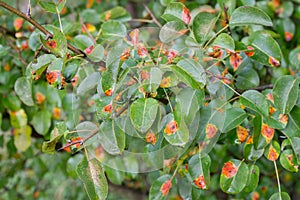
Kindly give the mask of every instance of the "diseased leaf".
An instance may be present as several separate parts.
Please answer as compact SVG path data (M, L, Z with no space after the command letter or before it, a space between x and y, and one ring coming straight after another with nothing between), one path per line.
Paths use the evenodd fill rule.
M101 164L97 159L93 158L93 159L88 161L85 157L84 157L82 161L78 164L77 168L77 172L80 179L83 181L85 189L90 199L98 199L103 200L101 199L106 199L108 194L108 184Z
M19 129L15 129L14 136L14 143L17 149L22 152L26 151L30 146L31 144L31 136L32 130L30 126L27 125Z
M161 29L159 33L159 37L162 42L164 43L168 43L176 39L185 34L188 30L183 22L179 21L170 21L172 22L167 22Z
M242 161L236 160L237 159L232 159L224 164L221 175L220 180L220 186L222 190L223 191L229 194L236 194L242 191L246 185L249 172L248 166Z

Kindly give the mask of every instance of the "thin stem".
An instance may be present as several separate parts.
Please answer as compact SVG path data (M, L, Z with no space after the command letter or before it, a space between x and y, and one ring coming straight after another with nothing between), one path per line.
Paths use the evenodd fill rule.
M203 48L204 49L210 44L212 40L225 30L227 29L229 25L227 25L221 29L214 35L210 38Z
M278 187L279 196L280 200L282 200L281 195L281 189L279 175L276 163L276 161L273 161L275 169L277 181Z
M26 12L27 17L30 18L31 18L31 2L32 1L28 0L28 4Z
M59 22L61 32L63 33L63 29L61 20L59 11L57 6L56 5L56 10Z
M80 15L80 20L82 27L87 34L90 39L91 39L95 46L96 42L96 41L94 37L93 37L84 23L84 22L81 16Z
M153 20L143 19L132 19L129 21L138 22L149 23L153 23L154 21Z
M160 23L156 18L152 12L145 3L144 5L143 3L143 5L146 10L150 15L154 23L161 28L162 26Z
M163 89L165 94L168 100L172 114L174 112L173 108L171 104L171 102L169 96L166 91L164 87Z

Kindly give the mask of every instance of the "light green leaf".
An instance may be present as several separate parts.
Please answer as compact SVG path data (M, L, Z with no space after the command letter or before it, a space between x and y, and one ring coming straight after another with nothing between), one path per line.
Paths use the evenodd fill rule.
M171 68L181 80L182 81L186 83L190 86L195 89L198 89L203 88L203 87L206 83L206 75L204 69L200 64L201 63L197 62L194 60L186 58L178 62L176 66L171 66Z
M274 194L268 199L271 200L279 200L277 199L284 200L291 200L291 199L288 193L284 192L278 193L278 192Z
M193 33L195 38L198 43L202 44L206 41L211 37L212 37L213 32L212 31L219 17L217 17L213 14L205 12L201 12L194 18L192 27Z
M281 114L288 114L296 104L298 97L299 83L299 79L295 79L293 76L287 75L279 78L275 83L273 90L274 103L277 109L278 108Z
M96 87L99 81L100 76L99 72L95 72L89 75L82 81L78 87L76 92L78 95L82 95L82 96L86 94L87 92Z
M31 144L31 137L32 130L30 126L27 125L19 129L16 129L14 136L14 143L17 149L22 152L26 151L30 146Z
M106 16L110 16L108 20L115 20L123 22L128 21L131 19L131 15L129 14L125 8L118 6L115 7L111 9L101 13L100 16L100 20L104 22L107 21Z
M273 39L271 35L267 32L263 30L259 31L257 31L251 34L249 38L249 43L250 43L252 47L254 47L255 51L254 55L250 57L250 58L255 60L265 65L270 66L274 66L278 67L280 65L281 57L281 50L279 45L275 39Z
M116 21L107 21L109 22L104 22L101 27L102 29L101 38L104 40L109 40L109 41L121 39L126 36L127 32L126 26L120 22Z
M235 50L235 45L234 41L232 37L226 33L221 33L221 34L217 36L217 37L214 41L212 45L215 46L217 46L221 48L228 49L230 51L234 52Z
M27 115L23 109L21 109L17 111L11 111L9 112L10 116L10 120L12 127L17 128L21 128L25 126L26 124L27 126Z
M80 179L83 181L85 189L90 199L96 200L98 199L103 200L107 198L108 192L108 184L102 167L100 162L97 159L93 158L94 159L88 161L85 157L84 157L82 161L78 164L77 168L77 172Z
M256 7L246 6L241 6L233 11L230 19L229 24L231 26L242 26L254 24L257 25L272 26L273 24L269 16L262 10Z
M158 104L157 100L150 98L141 98L135 101L134 101L130 107L130 116L132 123L137 130L144 133L145 132L151 127L155 120L158 109Z
M170 21L172 22L168 22L165 24L163 26L160 30L159 35L160 40L164 43L168 43L172 41L185 34L188 30L184 23L180 21Z
M22 102L28 106L33 106L34 104L32 97L32 93L31 82L25 77L19 77L15 83L14 88L17 95L18 95Z
M122 153L125 147L125 134L117 125L115 121L106 121L101 124L99 132L100 140L101 145L102 145L106 152L113 155L120 154Z

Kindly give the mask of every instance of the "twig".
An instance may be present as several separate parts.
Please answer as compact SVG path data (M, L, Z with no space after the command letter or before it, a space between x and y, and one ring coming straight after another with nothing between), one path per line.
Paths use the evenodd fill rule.
M214 35L210 38L203 48L203 49L207 49L206 48L211 42L214 38L215 38L226 29L230 26L228 25L227 25L221 29Z
M147 6L148 5L143 4L143 5L146 10L150 15L154 23L158 25L156 26L159 26L161 29L162 26L158 20L156 18L152 12Z
M27 17L30 18L31 18L31 4L30 0L28 0L28 4L26 12Z
M220 80L226 80L231 82L231 80L229 78L218 75L215 74L207 70L205 70L205 73L210 75Z
M20 49L16 46L15 45L11 39L7 37L6 38L6 39L8 43L13 49L17 51L18 57L21 62L26 66L29 64L23 59L23 57L21 55Z
M277 181L278 187L279 196L280 198L278 199L282 200L281 193L281 188L279 176L277 167L276 162L277 161L273 161L275 169Z
M57 6L56 5L56 10L57 14L60 27L61 32L63 33L63 29L61 20L59 11Z
M0 7L2 7L11 12L21 17L30 23L39 30L46 35L49 35L51 39L53 36L51 33L40 24L36 21L17 9L14 8L7 4L2 1L0 1ZM105 66L105 62L103 61L98 62L94 62L90 59L87 56L84 52L71 45L68 42L67 47L67 48L73 52L78 55L83 55L83 58L89 62L96 65L100 65L102 68L106 68Z
M84 22L81 16L80 15L80 20L82 27L87 34L94 44L96 44L96 41L94 37L93 37L84 23Z
M129 21L136 22L149 23L153 23L154 21L153 20L145 19L132 19Z
M81 145L88 140L98 133L99 129L98 127L97 129L96 129L92 131L91 132L88 136L81 140L77 141L71 142L62 147L57 150L58 151L60 151L68 147L72 146L76 144L81 144Z
M256 90L261 91L267 89L272 89L274 85L272 84L266 84L268 85L263 85L253 88L253 90Z

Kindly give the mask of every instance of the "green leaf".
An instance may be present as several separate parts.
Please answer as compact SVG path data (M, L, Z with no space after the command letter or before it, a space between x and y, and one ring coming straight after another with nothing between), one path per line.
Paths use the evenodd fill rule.
M137 130L144 133L145 132L151 127L155 120L158 109L158 104L157 100L150 98L141 98L135 101L134 101L130 107L130 116L132 123Z
M229 194L236 194L242 191L246 185L249 172L248 166L242 161L241 161L234 159L229 160L231 161L226 162L222 169L222 173L220 179L220 186L222 190L223 191Z
M258 86L259 86L260 81L259 76L256 70L252 69L249 69L245 68L245 69L241 71L238 75L236 79L236 84L235 84L237 88L241 90L245 90L257 87Z
M187 124L188 125L192 122L196 115L196 114L200 108L204 103L204 94L203 90L196 90L189 88L183 88L176 96L176 101L180 106L180 111L179 111L184 117L185 121Z
M98 100L98 97L95 101L97 117L101 120L109 119L111 115L113 109L109 106L112 106L112 97L110 96L104 96L100 98ZM106 109L109 108L111 109Z
M42 135L45 135L48 131L51 125L51 113L49 111L45 110L40 110L42 111L39 111L34 115L32 120L32 124L34 128L37 132L38 133Z
M253 48L254 46L255 51L254 55L251 58L265 65L270 66L276 66L276 67L280 65L281 57L281 50L279 45L276 41L268 32L261 30L262 31L257 31L251 34L249 38L249 43L250 43Z
M32 76L32 77L34 80L38 80L42 75L45 71L48 66L52 61L56 59L56 57L54 55L50 54L45 54L43 55L38 57L37 59L37 63L32 63L34 64L30 65L30 69Z
M17 128L21 128L27 125L27 116L24 110L22 109L21 109L17 111L11 111L9 112L10 116L10 120L12 127Z
M101 124L99 132L100 140L101 145L102 145L106 152L113 155L120 154L122 153L125 147L125 134L117 125L115 121L106 121Z
M62 0L61 2L56 4L52 2L42 1L40 1L38 2L41 7L45 10L52 13L57 14L57 9L59 13L61 12L66 2L66 0Z
M83 9L82 11L81 9L80 15L85 23L86 22L93 24L97 24L101 22L99 14L99 12L93 9Z
M104 47L102 45L98 44L97 43L91 53L86 56L92 60L92 61L97 62L98 62L102 60L104 56Z
M212 31L219 17L217 17L213 14L205 12L201 12L197 15L196 15L193 21L192 30L195 38L198 43L202 44L206 41L211 37L212 37L213 32Z
M253 164L249 164L248 166L249 170L249 174L247 179L247 183L244 189L245 192L249 193L255 190L256 189L259 182L259 179L260 171L259 167Z
M282 166L282 167L291 172L298 172L298 169L299 167L297 163L297 159L294 153L291 149L287 149L283 151L282 152L280 156L280 162Z
M19 77L15 83L14 88L17 95L18 95L22 102L28 106L33 106L34 104L32 97L32 93L31 82L25 77Z
M64 77L66 82L71 82L72 80L76 74L80 66L80 61L78 60L72 60L68 62L67 62L64 69L63 70L63 77Z
M8 54L10 48L8 47L6 47L0 44L0 58L1 58Z
M289 59L288 59L290 63L290 65L294 68L292 69L299 70L300 66L300 59L298 59L298 55L300 54L300 47L298 47L294 48L291 52L290 50L289 56Z
M190 86L195 89L198 89L203 88L203 87L206 83L206 75L204 69L200 64L200 63L188 58L187 58L178 62L176 66L171 66L171 68L181 80Z
M224 123L220 131L224 133L228 132L233 129L235 128L242 123L247 116L246 112L242 109L237 107L233 107L225 110L225 118Z
M264 116L268 116L269 112L269 108L268 103L264 95L255 90L248 90L241 95L240 101L243 105L252 110Z
M105 164L105 170L107 177L113 184L117 185L121 185L125 178L125 166L122 158L121 160L120 157L112 157L114 158L108 157L108 161Z
M265 150L264 155L267 159L271 161L275 161L279 158L280 152L281 151L279 143L277 141L273 140L267 147Z
M142 71L142 73L146 73L149 74L149 78L143 80L142 85L143 88L146 92L151 93L155 93L158 88L159 87L162 80L162 71L157 67L148 67L150 68L144 67Z
M173 21L178 21L183 22L183 11L185 7L185 5L179 2L173 2L168 5L163 14L161 17L162 18L166 21L168 22Z
M259 159L263 154L264 153L264 149L255 149L253 142L251 143L247 141L244 146L243 154L246 159L250 161L255 161ZM251 135L250 137L252 137Z
M53 154L55 152L55 148L57 143L64 134L68 131L66 126L65 122L60 122L56 124L54 129L52 131L50 136L50 140L46 142L43 142L42 149L43 152L46 153Z
M221 34L217 36L217 37L214 41L212 45L213 46L218 46L218 47L226 49L233 52L235 51L235 45L234 41L232 37L226 33L221 33Z
M194 184L192 185L195 186L197 188L203 189L207 189L208 186L210 182L210 171L211 161L210 157L206 154L203 155L199 153L191 157L188 163L188 169L190 176L192 179ZM205 183L201 182L203 184L199 184L199 181L205 181L203 182Z
M279 200L277 199L284 200L290 200L291 199L288 193L284 192L278 193L278 192L274 194L268 199L271 200Z
M149 194L149 200L161 200L166 198L166 194L164 197L161 191L161 188L164 183L169 180L171 180L171 176L167 174L160 176L159 178L152 183Z
M172 22L168 22L165 24L163 26L160 30L159 35L160 40L164 43L168 43L176 39L185 34L188 30L184 23L180 21L170 21Z
M90 199L98 199L103 200L107 198L108 192L108 184L102 167L100 162L96 159L94 158L88 161L85 157L84 157L82 161L78 164L77 168L77 172L80 179L83 181L85 189Z
M298 98L299 80L294 78L293 76L287 75L279 78L275 83L273 90L274 103L277 109L278 108L281 114L288 114L296 104Z
M107 21L109 22L104 22L101 27L102 29L101 37L103 40L107 40L111 41L115 40L122 39L126 36L127 32L126 26L120 22L116 21Z
M26 151L30 146L31 144L31 137L32 130L30 126L27 125L19 129L16 129L14 135L14 143L17 149L22 152Z
M76 92L78 96L79 95L84 96L89 91L93 89L97 86L100 76L100 73L98 72L93 72L95 73L90 74L82 81L78 87Z
M57 27L51 26L53 30L53 39L51 39L45 40L40 34L40 40L44 47L54 54L60 57L64 57L67 51L67 41L65 36Z
M256 25L273 26L273 24L269 16L262 10L256 7L246 6L241 6L233 11L230 19L229 24L231 26L239 26L252 25L252 24Z
M171 145L178 146L183 146L188 142L189 136L189 131L187 126L183 119L179 119L171 113L167 114L162 120L162 125L164 125L164 129L163 132L164 137ZM175 132L168 134L167 133L166 129L170 122L171 122L174 121L177 123L177 129Z
M83 51L87 48L93 45L93 41L88 36L84 35L79 35L75 36L73 41L76 47Z
M118 6L117 6L109 10L105 11L100 14L100 20L104 22L107 21L106 17L109 16L108 20L115 20L123 22L128 21L131 19L131 15L129 14L125 8Z

